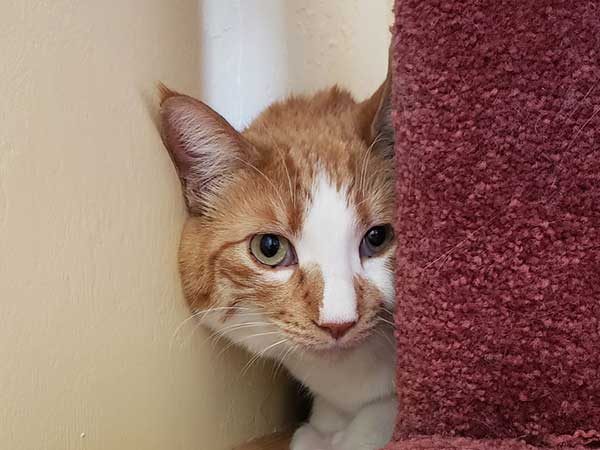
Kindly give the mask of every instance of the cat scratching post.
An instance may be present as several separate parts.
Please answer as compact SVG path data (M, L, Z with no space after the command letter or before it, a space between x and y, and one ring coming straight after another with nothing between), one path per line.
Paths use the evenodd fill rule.
M398 185L397 260L398 390L400 403L395 440L388 450L587 448L600 445L600 1L496 0L439 1L423 0L398 0L395 7L394 46L394 96Z

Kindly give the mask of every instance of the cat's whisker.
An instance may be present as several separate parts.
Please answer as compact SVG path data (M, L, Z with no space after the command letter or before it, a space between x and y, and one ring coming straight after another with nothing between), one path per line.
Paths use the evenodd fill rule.
M266 322L247 322L249 323L235 324L231 325L228 327L213 331L209 336L202 341L200 345L205 345L207 342L212 341L211 344L213 346L228 333L235 331L239 329L271 325ZM194 336L198 329L202 327L202 323L197 323L191 333L186 339L182 345L185 345L185 342L189 342Z
M273 380L276 378L279 372L282 368L284 366L284 362L287 357L298 349L299 346L300 345L296 344L291 346L290 347L279 360L276 366L275 367L273 375Z
M575 106L569 115L566 119L566 121L569 121L580 108L581 106L593 91L595 90L596 86L592 85L582 99Z
M380 316L378 316L378 320L393 327L395 327L395 323L384 318Z
M172 334L169 343L169 353L172 351L174 344L179 333L187 323L194 319L197 319L201 322L210 313L225 311L236 310L252 310L251 308L247 308L235 306L233 307L217 307L209 308L202 310L194 310L191 315L182 321L176 328ZM201 314L202 317L198 319L198 318Z
M587 126L600 112L600 106L593 111L591 115L576 132L572 139L571 140L568 146L567 151L570 150L571 147L575 141Z
M358 177L357 189L359 193L360 193L364 196L365 191L363 185L363 174L366 160L370 157L370 153L368 150L362 157L359 167L357 167Z
M395 348L395 347L394 343L390 340L389 336L385 334L382 330L376 329L376 333L381 337L393 348Z
M366 152L366 157L364 161L360 176L361 178L361 182L360 184L363 195L366 199L367 184L368 168L370 160L371 160L372 153L370 150Z
M250 368L260 357L258 353L252 356L246 364L245 364L240 372L240 376L243 377L245 376L247 372Z
M295 209L295 194L292 183L290 174L282 152L280 147L275 140L270 130L263 124L263 129L270 139L281 160L283 168L285 169L286 174L288 181L291 200L292 205Z
M252 309L250 308L238 306L223 306L219 307L215 307L209 308L202 310L194 310L191 317L185 320L187 320L195 317L202 316L199 320L203 320L208 314L217 312L238 310L243 311L252 311Z
M249 340L254 338L272 335L277 334L282 334L278 331L269 331L271 332L266 332L253 334L245 337L236 341L232 341L228 344L218 353L217 357L219 357L225 352L233 346L238 344Z
M212 333L203 343L204 344L209 340L213 339L216 335L219 338L213 342L213 346L220 339L228 334L238 330L262 326L269 326L270 324L266 322L246 322L241 324L234 324L227 327L222 328Z
M395 319L395 312L384 308L384 309L381 310L381 312L387 314L393 322Z
M289 338L285 338L268 346L264 349L254 355L242 369L241 374L242 377L246 375L247 371L250 369L253 364L261 358L270 350L280 345L289 341Z
M257 326L261 325L265 326L272 325L268 322L262 321L255 321L253 322L247 322L232 324L222 328L221 327L219 331L224 331L226 332L233 329L242 328L250 326Z
M369 162L373 153L373 148L379 143L382 138L382 133L379 133L368 148L363 159L363 164L359 176L359 188L361 193L366 197L366 184L368 172L368 168Z
M361 201L357 202L355 207L358 208L367 202L377 203L383 198L385 198L387 194L380 190L375 190L371 189L368 196L364 195L362 196L364 197ZM371 177L375 179L380 175L376 172L371 172ZM385 177L385 174L381 175Z

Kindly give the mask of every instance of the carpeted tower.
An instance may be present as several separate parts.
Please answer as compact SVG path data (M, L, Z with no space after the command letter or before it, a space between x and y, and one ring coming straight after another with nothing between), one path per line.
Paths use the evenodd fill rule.
M587 448L600 446L600 1L554 0L398 0L395 9L393 56L394 77L394 116L397 142L398 244L397 320L399 413L395 438L388 450Z

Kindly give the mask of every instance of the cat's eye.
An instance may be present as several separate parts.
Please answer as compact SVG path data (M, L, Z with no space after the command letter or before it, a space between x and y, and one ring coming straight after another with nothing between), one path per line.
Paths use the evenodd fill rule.
M363 238L359 251L361 257L373 257L380 253L388 247L393 237L393 231L391 225L378 225L380 226L375 226L369 229Z
M281 236L273 234L258 234L253 237L250 242L250 250L253 256L261 263L271 267L283 267L292 265L297 262L293 247L287 239Z

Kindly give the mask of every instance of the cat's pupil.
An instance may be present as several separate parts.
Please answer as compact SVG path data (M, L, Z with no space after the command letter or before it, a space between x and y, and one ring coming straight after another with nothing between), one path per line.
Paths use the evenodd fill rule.
M385 241L386 237L386 228L382 226L378 226L370 229L367 234L367 239L370 245L374 247L378 247L382 245Z
M264 256L270 258L276 256L280 248L280 242L279 238L275 235L271 235L267 234L262 237L260 244L260 249Z

